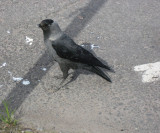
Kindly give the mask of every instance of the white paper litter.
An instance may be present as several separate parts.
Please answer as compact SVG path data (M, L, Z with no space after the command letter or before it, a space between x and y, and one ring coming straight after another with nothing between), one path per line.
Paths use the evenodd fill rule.
M101 48L97 45L93 44L91 45L91 49L97 48Z
M0 67L0 68L5 67L7 63L5 61Z
M8 29L7 33L10 34L10 31Z
M40 68L44 71L48 70L45 68L44 68Z
M12 77L14 81L20 81L24 78L19 77Z
M27 79L26 79L22 81L22 84L25 85L29 85L30 83L31 82Z
M33 41L33 39L26 36L26 43L30 45L32 45Z

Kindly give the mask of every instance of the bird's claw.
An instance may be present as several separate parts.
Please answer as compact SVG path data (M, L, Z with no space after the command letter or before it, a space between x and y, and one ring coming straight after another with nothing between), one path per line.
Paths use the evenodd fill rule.
M63 79L63 76L54 76L54 78L59 79Z

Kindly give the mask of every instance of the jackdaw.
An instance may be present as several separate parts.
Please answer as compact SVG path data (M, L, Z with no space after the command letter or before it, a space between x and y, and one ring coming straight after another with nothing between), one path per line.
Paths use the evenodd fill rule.
M109 71L112 72L113 72L113 70L110 66L106 65L103 63L95 56L89 51L81 46L76 44L70 37L63 32L61 30L58 24L54 21L50 19L45 19L38 25L43 31L44 38L44 42L48 50L50 56L59 64L60 68L63 73L63 79L61 83L63 83L68 76L68 73L69 69L84 69L92 72L95 73L100 76L106 80L110 82L112 82L109 76L104 73L99 67L104 68Z

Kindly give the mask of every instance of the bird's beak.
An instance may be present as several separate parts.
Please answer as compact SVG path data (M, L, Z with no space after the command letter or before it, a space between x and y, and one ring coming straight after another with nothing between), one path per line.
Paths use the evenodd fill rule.
M37 24L37 27L41 28L41 24Z

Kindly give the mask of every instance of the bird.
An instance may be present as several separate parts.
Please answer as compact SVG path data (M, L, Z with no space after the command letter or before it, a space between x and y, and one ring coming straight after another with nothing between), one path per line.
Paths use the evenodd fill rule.
M68 73L69 70L72 69L82 69L87 70L94 73L98 75L109 82L113 82L112 81L108 74L105 73L100 69L103 68L110 72L114 72L114 70L107 64L108 65L105 64L96 57L93 53L81 46L75 43L73 39L63 32L59 26L58 23L51 19L44 19L46 20L42 20L38 26L42 29L44 37L44 42L46 46L50 57L54 59L57 63L58 62L60 68L63 74L63 79L61 83L61 84L65 81L69 74Z

